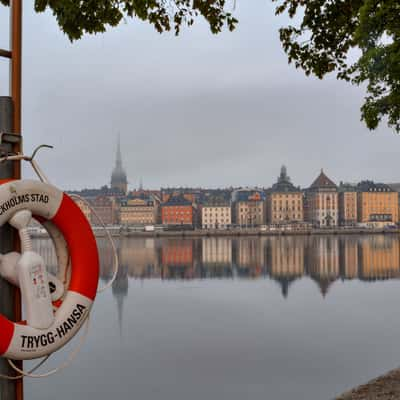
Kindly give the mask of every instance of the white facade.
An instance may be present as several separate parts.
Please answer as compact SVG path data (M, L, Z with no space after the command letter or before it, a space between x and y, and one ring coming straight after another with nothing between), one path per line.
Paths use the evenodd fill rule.
M201 223L203 229L223 229L232 224L231 213L231 207L226 205L219 206L203 206L201 212Z
M315 226L326 227L338 226L339 209L338 204L338 192L315 192L313 193L307 194L309 206L310 220Z

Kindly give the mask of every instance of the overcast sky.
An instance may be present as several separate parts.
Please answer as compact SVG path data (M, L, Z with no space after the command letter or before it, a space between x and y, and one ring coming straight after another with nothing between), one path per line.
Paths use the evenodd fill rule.
M55 145L54 150L44 150L37 159L53 183L65 189L102 186L109 183L114 162L117 133L121 134L123 163L127 172L130 188L138 187L141 177L145 188L173 186L217 187L254 185L269 186L276 180L281 164L286 164L294 185L309 186L322 168L335 181L356 181L367 178L385 182L400 181L399 137L384 125L372 134L361 122L359 109L364 95L364 90L330 78L323 81L306 77L303 72L289 65L279 42L278 28L288 22L285 17L277 17L269 0L248 1L237 1L236 14L240 22L237 30L214 36L200 20L193 28L184 30L178 39L172 34L158 34L148 25L132 20L101 35L87 36L72 45L59 30L51 13L33 14L31 2L24 3L23 84L23 132L26 153L40 143ZM0 5L0 47L8 48L8 10ZM0 95L8 95L7 60L0 62ZM26 178L32 174L25 170Z

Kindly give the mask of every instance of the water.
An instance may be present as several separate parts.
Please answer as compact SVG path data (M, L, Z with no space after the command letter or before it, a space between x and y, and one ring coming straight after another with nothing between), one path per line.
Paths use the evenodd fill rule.
M124 398L146 400L263 399L329 399L400 364L398 307L400 303L400 239L394 235L344 236L246 238L160 239L122 239L118 242L121 265L117 280L111 290L99 296L95 304L89 337L84 348L71 367L50 378L42 380L25 380L26 400L53 398L61 400L80 399L120 399ZM99 242L102 261L101 285L112 275L112 255L105 240ZM48 240L37 240L36 246L54 269L55 263ZM64 359L70 347L57 354L49 365L54 366Z

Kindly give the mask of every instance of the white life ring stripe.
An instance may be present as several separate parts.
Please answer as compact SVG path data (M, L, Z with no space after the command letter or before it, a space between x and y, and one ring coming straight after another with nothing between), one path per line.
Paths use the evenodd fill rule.
M44 330L38 329L25 325L16 324L11 342L4 356L13 359L29 359L42 357L54 352L66 344L77 332L87 317L90 311L93 302L86 297L74 292L69 291L62 305L55 315L55 320L51 327Z
M32 180L23 180L21 181L13 181L0 186L0 226L7 222L17 210L26 209L30 209L33 215L38 215L49 220L53 218L59 209L63 196L63 192L51 185Z

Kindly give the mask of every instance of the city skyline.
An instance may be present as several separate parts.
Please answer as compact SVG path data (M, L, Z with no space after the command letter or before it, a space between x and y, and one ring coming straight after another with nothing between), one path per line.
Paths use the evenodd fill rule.
M179 188L184 189L188 188L199 189L218 189L227 190L243 188L265 190L272 189L280 185L288 185L295 189L304 190L310 187L316 178L314 177L308 186L301 186L292 181L291 176L286 175L288 169L285 164L281 164L275 179L272 183L259 186L254 186L246 185L234 187L232 186L213 186L204 187L192 185L184 186L162 186L158 188L144 186L143 177L139 177L139 184L135 187L129 184L129 174L127 174L125 167L123 153L121 149L121 138L119 133L116 138L115 153L114 157L115 163L111 175L111 179L105 183L101 187L107 186L112 190L120 190L125 193L138 190L153 190L173 188ZM367 177L364 178L357 182L353 182L343 179L334 183L338 185L352 185L357 186L357 184L362 182L373 181ZM95 188L87 186L83 188L74 188L74 190L97 189ZM400 185L398 182L382 182L379 183ZM325 173L324 168L320 168L320 173ZM286 189L281 190L286 191Z

